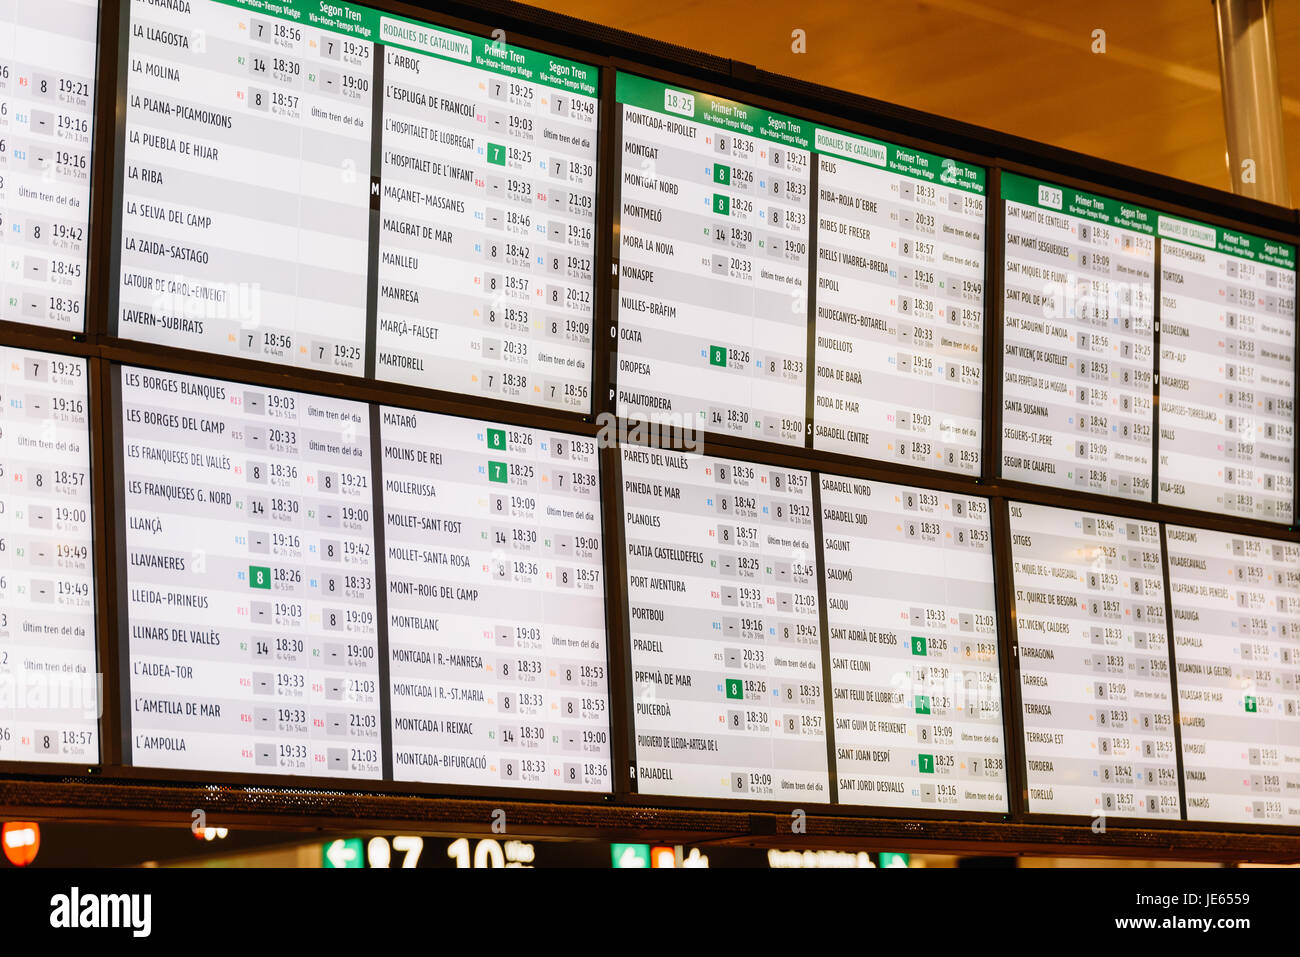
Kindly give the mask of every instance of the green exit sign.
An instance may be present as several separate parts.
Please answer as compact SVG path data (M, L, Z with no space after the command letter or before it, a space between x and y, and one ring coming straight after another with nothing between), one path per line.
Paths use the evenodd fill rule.
M487 143L487 159L488 163L496 165L505 165L506 159L506 153L503 145L492 143Z
M322 845L322 868L336 869L353 868L365 868L364 846L361 839L339 839Z
M489 461L488 465L489 471L489 481L503 483L508 481L507 467L506 463L497 461Z
M260 589L271 589L271 577L269 567L255 566L249 566L249 579L250 587Z
M488 448L497 451L504 451L506 448L506 434L504 429L487 429L486 435Z
M638 844L611 844L611 863L613 868L646 869L650 867L650 845Z

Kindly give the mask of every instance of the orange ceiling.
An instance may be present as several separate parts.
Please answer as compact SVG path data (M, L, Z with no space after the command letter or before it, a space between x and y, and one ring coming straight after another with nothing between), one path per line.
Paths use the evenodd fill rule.
M799 4L784 0L662 0L617 4L604 0L544 0L549 9L808 80L1223 189L1230 189L1219 85L1215 20L1210 0L1091 0L1086 4L1017 0L815 0ZM1300 15L1298 0L1278 0L1274 10L1292 194L1300 197ZM807 53L792 53L791 36L796 28L806 32ZM1106 30L1106 54L1092 53L1092 32Z

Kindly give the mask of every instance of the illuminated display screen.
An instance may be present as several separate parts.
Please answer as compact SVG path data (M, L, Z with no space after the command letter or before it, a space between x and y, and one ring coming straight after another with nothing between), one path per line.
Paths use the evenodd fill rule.
M121 371L122 475L131 759L136 765L495 786L608 791L612 787L600 484L594 439L129 367Z
M589 411L594 313L597 69L478 38L422 26L416 39L383 26L383 60L382 150L375 374L382 379L579 412Z
M820 486L838 801L844 804L1004 812L1008 809L992 541L988 500L885 483L821 475Z
M1174 818L1180 816L1159 526L1155 524L1015 502L1010 507L1014 598L1029 804L1029 812L1100 816Z
M828 801L828 758L811 473L696 454L623 447L621 481L632 670L637 790L645 793L704 797Z
M343 37L318 21L275 17L259 4L210 0L163 5L134 0L122 10L129 19L129 41L124 55L126 107L122 164L121 262L115 332L123 337L357 375L364 372L372 121L375 50L371 42ZM284 8L307 7L301 0Z
M85 290L89 236L91 156L99 4L96 0L44 0L40 2L9 2L0 11L0 190L0 319L77 332L86 330Z
M1153 454L1155 213L1142 207L1006 173L1001 182L1005 201L1002 444L1001 475L1023 481L1150 502Z
M726 97L693 88L721 82L706 67L526 16L542 41L434 13L459 29L341 0L130 0L114 6L93 0L0 1L0 522L0 764L28 774L103 763L109 777L356 792L501 795L652 808L815 806L839 814L1087 825L1087 817L1244 831L1300 825L1300 545L1296 525L1296 228L1282 217L1098 163L1078 189L1048 150L1027 146L1007 165L1004 137L976 135L737 71ZM871 115L902 139L933 137L937 153L875 137ZM91 157L97 95L114 146Z
M1300 720L1297 679L1300 669L1300 544L1170 525L1166 527L1184 781L1189 820L1266 824L1300 824Z
M394 779L495 786L607 791L612 790L602 531L597 446L593 439L383 407L381 433Z
M123 569L122 635L130 670L121 677L129 727L128 764L179 769L378 778L382 770L371 455L369 408L363 403L127 367L120 370L122 488L119 568Z
M1294 519L1296 320L1295 246L1163 215L1159 217L1161 313L1159 483L1159 503L1286 523Z
M816 256L813 442L814 448L971 475L979 475L981 460L986 202L984 169L832 130L815 129Z
M165 6L133 0L125 56L126 112L123 140L120 280L113 332L127 338L380 379L580 412L589 412L595 284L596 68L351 5L211 0Z
M621 192L619 201L617 410L619 415L786 444L804 445L811 198L810 142L797 121L788 129L785 118L703 94L690 93L626 74L619 74Z
M839 131L722 98L619 74L621 182L619 248L617 412L622 416L776 442L971 474L980 472L986 203L984 169Z
M102 693L96 666L95 588L92 561L90 418L86 360L0 346L0 761L81 762L99 761L98 717Z

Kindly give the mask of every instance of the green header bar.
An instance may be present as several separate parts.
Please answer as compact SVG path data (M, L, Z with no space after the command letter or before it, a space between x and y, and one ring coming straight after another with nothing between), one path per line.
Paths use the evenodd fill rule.
M397 47L518 79L560 89L576 95L596 97L598 88L598 68L419 21L384 13L369 7L332 0L215 0L251 13L329 31L367 42Z
M671 86L646 78L620 72L617 76L616 93L618 102L672 117L679 117L719 129L756 137L791 147L811 152L813 148L813 124L785 115L742 104L736 101Z
M1296 247L1287 243L1221 227L1161 214L1158 223L1158 233L1161 238L1214 250L1221 253L1294 271L1296 267Z
M666 84L621 71L617 76L616 98L619 103L671 117L678 117L726 131L751 136L794 148L852 161L915 178L983 195L986 189L986 169L922 151L898 146L716 96Z
M1149 208L1043 181L1028 178L1004 171L1001 178L1002 198L1007 201L1060 213L1150 235L1155 235L1159 213Z
M1222 253L1291 270L1296 269L1296 248L1286 243L1174 216L1141 206L1051 183L1004 172L1001 179L1003 200L1061 213L1213 250Z

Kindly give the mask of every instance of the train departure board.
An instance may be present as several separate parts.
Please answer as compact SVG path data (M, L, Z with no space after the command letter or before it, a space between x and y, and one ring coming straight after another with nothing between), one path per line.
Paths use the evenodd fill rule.
M611 790L610 711L600 492L596 442L589 438L384 407L381 427L387 608L394 775L395 780L572 790Z
M1164 215L1159 217L1161 338L1160 373L1159 503L1290 524L1294 517L1296 346L1296 251L1293 245Z
M1300 644L1300 544L1171 525L1166 526L1184 784L1189 820L1255 824L1300 824Z
M99 760L98 718L102 693L96 661L95 591L92 548L90 421L87 360L0 346L0 761L92 763Z
M1009 504L1020 689L1030 813L1177 819L1180 815L1160 531L1155 523L1020 503Z
M821 474L820 496L838 803L930 809L1006 812L1008 803L991 526L988 499Z
M1150 502L1153 462L1155 212L1140 206L1004 172L1001 179L1004 202L1002 476L1023 481Z
M380 379L580 412L589 412L594 305L597 121L596 68L351 5L212 0L163 5L133 0L126 44L119 301L112 328L123 337Z
M593 67L441 29L382 18L382 114L375 370L377 378L573 411L590 411L594 311L597 70Z
M369 409L364 403L128 367L120 369L119 610L127 762L139 766L377 779L382 771L373 489Z
M635 742L636 788L643 793L718 798L828 802L827 710L824 689L811 473L698 454L627 446L621 448L621 482Z
M86 330L85 287L88 264L91 163L99 4L96 0L9 0L0 11L0 319L77 332Z
M809 303L811 191L811 124L731 101L620 73L618 77L620 192L618 207L618 359L616 405L618 415L772 442L804 445L807 372L807 312Z
M128 39L121 60L125 117L122 133L120 273L116 314L110 328L122 337L356 375L364 371L375 47L370 41L336 32L349 19L343 4L327 4L311 17L301 15L308 4L210 0L163 4L133 0L122 9Z
M612 828L645 829L644 811L817 812L832 844L872 817L949 826L966 846L995 842L1004 823L1086 833L1096 817L1167 836L1176 853L1233 854L1227 836L1275 857L1300 823L1300 566L1296 213L914 113L740 66L724 78L701 55L520 7L504 19L392 0L0 0L0 764L12 774L261 789L345 813L367 795L535 801L541 828L601 802ZM103 804L107 791L81 788L83 810Z
M983 168L821 127L815 129L815 350L811 359L815 381L813 444L815 448L978 476L981 464L986 202Z

